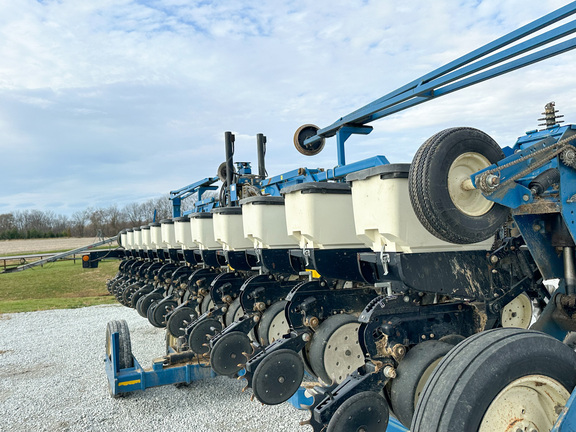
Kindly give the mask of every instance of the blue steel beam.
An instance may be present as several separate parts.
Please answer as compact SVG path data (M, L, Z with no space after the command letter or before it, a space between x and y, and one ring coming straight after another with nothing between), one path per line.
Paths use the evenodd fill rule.
M316 135L305 140L304 145L312 144L323 138L335 135L345 125L359 126L431 99L483 81L559 54L576 47L573 39L488 71L464 80L464 77L530 51L574 32L576 27L574 21L531 39L486 59L479 60L487 55L518 41L533 33L576 13L576 1L565 6L508 34L417 79L357 110L341 118L331 125L318 131ZM456 80L462 81L451 86L446 85ZM446 86L439 91L439 86ZM462 67L474 63L466 68Z

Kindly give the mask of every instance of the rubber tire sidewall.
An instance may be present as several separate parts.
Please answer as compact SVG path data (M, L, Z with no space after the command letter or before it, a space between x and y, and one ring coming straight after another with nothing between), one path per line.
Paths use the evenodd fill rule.
M411 427L411 432L432 432L477 431L486 411L498 394L513 381L529 375L543 375L555 379L571 393L576 385L576 353L559 341L546 334L534 331L512 328L500 328L482 332L467 339L458 345L442 360L429 379L420 397Z
M447 129L436 134L425 142L417 152L410 167L409 176L409 189L411 201L416 215L423 225L434 235L444 241L459 244L477 243L490 238L505 221L509 213L508 209L496 203L488 212L481 216L474 217L462 213L453 203L448 190L448 174L451 166L458 156L471 152L479 153L488 159L490 163L496 163L504 157L502 150L494 140L482 131L472 128L461 127Z

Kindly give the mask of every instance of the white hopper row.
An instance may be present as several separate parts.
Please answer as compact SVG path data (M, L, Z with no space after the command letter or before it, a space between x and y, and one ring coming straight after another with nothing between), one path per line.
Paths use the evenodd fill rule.
M354 221L356 234L366 245L376 252L427 252L477 250L488 250L492 244L492 238L481 243L460 245L446 242L439 239L429 232L421 223L413 210L409 195L408 180L409 164L388 164L360 171L347 176L347 180L352 186L352 206L354 213Z

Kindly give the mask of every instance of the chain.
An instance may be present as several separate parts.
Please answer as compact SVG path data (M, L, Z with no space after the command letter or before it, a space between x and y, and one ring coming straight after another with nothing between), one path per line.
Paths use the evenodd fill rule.
M562 153L569 143L576 140L576 135L563 139L548 147L546 147L519 158L513 161L493 169L484 172L481 176L479 184L481 190L488 194L492 194L501 188L514 181L527 175L533 171L543 166L553 158ZM538 158L541 154L545 154L539 160L513 176L507 179L503 182L493 187L489 186L486 182L487 176L499 173L503 170L529 159Z

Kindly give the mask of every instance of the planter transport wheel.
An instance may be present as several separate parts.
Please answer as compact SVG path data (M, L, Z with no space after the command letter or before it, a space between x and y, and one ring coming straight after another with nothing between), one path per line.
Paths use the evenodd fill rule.
M304 142L306 139L316 135L319 127L311 124L307 124L298 128L295 133L293 142L297 150L302 154L308 156L312 156L317 154L321 152L325 144L325 137L313 144L304 145Z
M359 367L365 364L364 355L359 343L358 334L359 323L355 316L346 314L331 315L320 324L313 336L307 354L310 364L314 373L327 384L339 383Z
M470 337L452 349L439 364L430 377L419 400L411 427L411 432L438 432L461 431L497 432L504 431L549 431L553 426L561 409L566 403L576 384L576 353L570 348L551 336L539 332L513 328L500 328L482 332Z
M389 419L389 410L386 401L382 395L372 391L365 391L356 394L349 398L336 410L329 423L327 428L327 432L348 432L353 431L376 432L386 431Z
M170 334L176 337L184 336L185 332L184 329L192 322L197 319L197 314L194 308L187 307L183 307L175 310L170 316L167 323L167 329Z
M212 348L210 355L210 363L213 370L220 375L234 375L242 369L252 351L251 342L247 335L238 331L233 331L222 336Z
M507 208L486 199L479 190L475 188L470 179L471 175L501 160L504 156L502 150L494 140L483 132L476 129L463 127L447 129L438 133L427 140L418 150L410 167L409 176L409 192L413 208L419 220L429 232L444 241L460 244L476 243L490 238L505 222L510 212Z
M109 359L111 359L112 353L112 333L119 333L119 365L120 369L124 369L133 367L133 359L131 345L130 335L128 326L125 320L116 320L107 322L106 333L106 354Z
M212 337L222 330L222 325L220 321L209 318L200 322L191 329L188 339L189 346L192 351L197 354L205 354L209 352L209 347L208 342Z
M290 332L290 330L284 310L287 303L286 299L275 303L265 310L259 322L257 332L261 343L265 346L270 344L275 340L279 339L284 335Z
M304 374L304 368L302 360L297 352L287 349L280 349L265 357L255 370L252 380L252 386L255 397L261 402L267 405L276 405L286 401L297 391L302 381Z
M396 371L397 376L391 380L390 389L390 400L393 413L403 425L409 428L411 424L414 411L425 384L433 371L440 361L454 346L447 343L432 340L420 343L408 351L405 357L400 362Z

